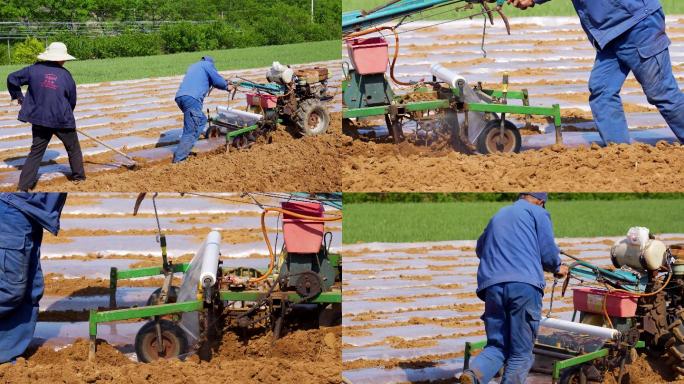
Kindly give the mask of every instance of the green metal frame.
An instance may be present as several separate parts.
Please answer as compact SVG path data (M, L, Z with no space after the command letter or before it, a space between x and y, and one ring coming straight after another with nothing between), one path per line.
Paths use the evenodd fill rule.
M449 101L445 99L437 99L439 100L419 101L409 102L395 105L404 111L409 112L425 111L449 108ZM343 109L343 118L355 118L375 116L385 115L390 113L391 105L378 106L361 108Z
M165 315L176 315L184 313L203 310L204 304L202 300L195 300L179 303L163 304L123 309L114 309L106 311L91 310L89 318L89 332L91 340L97 339L97 325L101 323L146 318ZM115 307L115 300L118 280L157 276L165 274L162 267L151 267L122 270L112 267L110 271L110 308ZM222 301L244 301L248 302L257 301L266 294L260 291L220 291L219 296ZM342 294L341 290L323 292L306 302L316 304L335 304L342 303ZM172 264L172 272L177 273L185 273L190 268L190 263ZM339 267L341 263L341 254L330 253L329 258L333 267ZM297 293L293 292L287 295L287 301L298 302L301 298Z
M588 362L607 356L610 350L609 348L603 348L596 351L584 354L571 358L554 362L552 372L552 382L555 383L560 379L561 372L566 369L581 365ZM469 368L469 363L473 352L484 348L487 344L486 339L482 341L474 342L466 342L464 356L464 370ZM641 340L636 343L635 348L645 348L645 342Z
M227 133L226 136L227 139L233 138L238 136L255 130L259 128L257 124L246 127L233 131Z
M468 103L466 109L466 110L476 112L499 113L513 114L546 116L554 118L554 124L557 128L561 126L561 116L560 107L557 103L550 107L526 106L504 104L488 103Z
M500 98L523 100L523 105L517 105L493 103L466 103L465 107L465 111L492 113L516 114L530 116L544 116L553 118L557 133L557 142L560 138L560 127L562 126L560 104L554 104L550 107L529 106L529 101L528 92L526 89L519 91L509 91L482 89L482 92L494 98ZM343 118L358 118L388 115L393 108L399 109L402 112L413 112L446 109L450 108L450 101L446 99L442 99L423 101L402 102L397 98L396 104L359 108L343 108ZM452 88L452 93L457 96L461 92L456 88Z

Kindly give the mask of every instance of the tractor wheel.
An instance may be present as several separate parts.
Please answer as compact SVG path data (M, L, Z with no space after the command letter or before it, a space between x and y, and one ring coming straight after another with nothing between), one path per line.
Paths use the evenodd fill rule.
M590 365L585 365L581 366L577 366L569 368L563 370L559 378L559 384L581 384L583 381L587 383L600 383L604 381L603 375L594 367ZM584 378L582 377L584 374Z
M478 138L476 146L479 153L483 154L502 153L519 153L521 148L522 140L520 133L515 125L506 119L504 126L504 130L503 141L500 137L500 119L489 121Z
M581 378L581 371L580 367L575 367L564 370L561 374L559 380L559 384L580 384Z
M331 120L330 115L323 103L315 99L308 99L300 103L294 119L296 126L301 134L304 136L313 136L320 135L326 132Z
M680 311L677 315L677 319L670 324L668 328L672 336L670 340L671 345L667 348L667 354L669 357L668 362L674 371L680 374L684 374L684 311Z
M162 288L158 288L151 294L147 301L146 305L148 306L160 304L159 302L159 296L161 293ZM170 286L168 293L168 299L167 303L175 303L177 300L179 288L175 286Z
M156 322L152 321L147 322L138 332L135 339L135 350L138 361L148 363L160 359L164 359L177 358L187 353L188 349L188 342L184 332L177 324L169 320L162 319L158 321L160 323L163 346L161 353L158 348L158 342Z

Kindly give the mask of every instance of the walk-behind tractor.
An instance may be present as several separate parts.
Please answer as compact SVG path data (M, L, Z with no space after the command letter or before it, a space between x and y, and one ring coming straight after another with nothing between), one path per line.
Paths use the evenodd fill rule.
M276 340L289 329L341 324L341 256L329 252L333 233L325 231L325 223L341 220L341 216L324 214L323 203L341 209L341 200L293 197L279 207L265 207L261 215L261 227L270 257L268 269L264 270L245 267L226 267L221 256L230 257L230 252L221 251L221 234L215 231L210 232L190 263L173 263L166 255L166 240L160 228L159 239L161 247L162 265L157 267L122 270L111 268L110 285L110 310L90 312L90 359L96 355L97 324L135 319L147 319L135 337L135 350L139 361L148 362L162 358L183 358L196 351L201 359L210 359L213 347L224 331L246 334L250 332L271 329ZM145 306L121 309L116 309L116 284L119 280L164 275L163 285L151 294ZM284 241L281 253L276 253L269 239L265 218L268 213L282 214L282 233ZM179 287L171 285L175 274L182 274L182 283Z
M440 14L454 11L462 11L479 7L479 11L456 19L470 18L482 15L485 19L483 34L483 53L487 19L493 24L492 12L499 12L511 34L508 22L502 11L504 1L498 0L495 10L486 5L493 0L393 0L387 4L369 11L353 11L344 14L342 19L344 38L351 63L344 63L343 100L343 127L348 134L356 137L364 126L358 123L364 119L384 118L388 132L396 144L406 139L417 143L448 142L456 149L485 154L497 152L520 152L522 139L518 127L505 117L512 114L523 115L528 129L531 125L531 115L537 115L551 118L555 127L556 143L562 143L561 130L561 116L559 104L548 107L530 106L527 90L515 91L508 88L508 75L504 75L502 90L485 89L480 82L475 86L469 85L466 79L439 64L433 64L430 69L433 79L414 82L405 82L396 78L395 69L400 49L399 34L430 27L426 25L404 30L400 30L423 17L428 20L432 15L423 13L429 10L437 10ZM391 33L394 37L394 53L390 63L389 45L382 33ZM395 91L390 84L390 79L393 84L407 87L406 92L401 94ZM521 100L521 105L508 104L511 99ZM413 128L411 135L406 135L403 128Z
M228 107L218 107L213 115L209 111L207 137L225 136L227 150L231 147L244 148L253 144L259 136L270 136L280 122L287 124L296 130L297 135L313 136L325 133L330 123L330 116L326 103L334 97L329 94L327 82L329 77L328 69L319 67L305 68L294 70L275 61L266 75L268 83L257 83L241 79L231 81L232 89L231 100L238 90L246 90L245 94L247 104L245 110Z
M553 306L553 292L548 315L541 318L540 331L534 348L535 362L531 371L551 376L553 383L603 383L606 375L617 374L617 383L623 383L623 378L627 378L625 367L637 358L637 350L642 349L651 357L665 362L677 373L684 373L684 245L668 246L650 234L648 228L636 227L630 229L627 236L613 245L611 252L611 259L615 269L602 268L563 252L567 256L575 260L569 267L569 273L563 284L562 295L573 280L573 299L574 313L571 321L550 317ZM484 348L486 342L466 343L465 369L474 351Z

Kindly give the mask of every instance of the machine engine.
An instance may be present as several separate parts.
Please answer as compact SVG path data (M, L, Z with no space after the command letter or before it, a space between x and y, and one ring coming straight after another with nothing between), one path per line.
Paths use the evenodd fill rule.
M237 88L249 90L245 94L247 110L228 107L218 107L214 116L208 116L209 126L207 137L216 137L225 135L228 149L232 146L239 148L249 147L255 142L258 136L269 136L281 122L292 128L301 136L313 136L325 133L330 123L331 118L325 103L333 98L328 92L327 82L329 77L328 68L318 67L295 69L275 61L266 74L267 83L263 84L247 81L233 81L232 85Z
M667 261L666 257L667 253L667 246L661 241L657 240L651 236L648 228L640 227L634 227L629 230L626 238L615 243L611 249L611 261L616 268L621 268L627 266L641 273L659 270L666 266Z
M631 335L629 345L633 347L636 340L642 343L651 356L661 357L675 372L684 373L684 272L679 265L684 265L684 253L680 253L682 246L668 246L651 234L648 228L640 227L632 227L624 238L616 242L611 249L611 261L617 269L612 271L583 263L573 263L570 275L584 279L589 276L604 287L590 288L582 287L573 289L573 301L575 309L579 314L581 323L613 328L621 332L621 341L615 343L617 349L625 344L625 335Z

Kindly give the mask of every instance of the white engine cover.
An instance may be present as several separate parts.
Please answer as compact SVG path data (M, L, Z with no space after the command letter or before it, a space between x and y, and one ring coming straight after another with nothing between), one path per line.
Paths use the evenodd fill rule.
M272 66L267 73L266 77L269 82L280 84L289 84L293 81L294 75L294 71L290 68L278 62L274 62Z
M623 266L628 266L638 271L654 271L660 269L666 262L667 246L661 241L653 239L649 239L649 229L641 227L634 227L629 230L627 237L615 243L611 249L611 259L615 267L619 268Z

